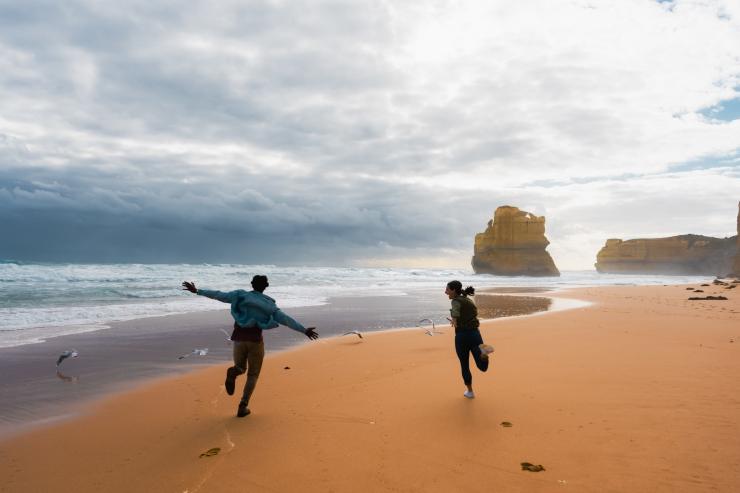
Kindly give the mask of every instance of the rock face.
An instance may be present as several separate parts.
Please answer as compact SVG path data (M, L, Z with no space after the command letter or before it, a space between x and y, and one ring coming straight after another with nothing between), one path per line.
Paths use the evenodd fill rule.
M503 206L496 209L493 220L488 222L488 226L485 232L476 235L472 265L475 272L512 276L559 276L560 274L546 248L549 243L545 236L545 219L511 206Z
M732 237L723 239L698 235L689 234L664 238L623 240L619 239L609 239L597 255L596 270L602 273L680 274L724 276L731 271L734 258L737 251L737 237Z
M737 230L738 235L737 236L737 243L736 248L737 248L735 257L734 264L731 274L737 277L740 277L740 201L738 204Z

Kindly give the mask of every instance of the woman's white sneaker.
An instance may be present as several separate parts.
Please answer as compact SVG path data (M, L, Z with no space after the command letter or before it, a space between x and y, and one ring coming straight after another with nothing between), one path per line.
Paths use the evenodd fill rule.
M467 391L463 394L465 398L471 399L475 398L475 396L474 392L470 391Z
M480 343L479 348L481 352L481 357L485 359L486 359L490 356L488 355L494 352L494 347L490 345L485 344L481 344Z

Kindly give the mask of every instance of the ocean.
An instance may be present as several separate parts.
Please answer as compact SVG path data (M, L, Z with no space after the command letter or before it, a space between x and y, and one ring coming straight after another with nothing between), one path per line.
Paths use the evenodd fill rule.
M270 265L214 264L92 264L32 263L6 260L0 262L0 348L45 342L48 338L107 329L110 323L147 317L225 309L225 305L181 290L182 280L194 281L198 287L226 291L234 289L250 289L250 280L254 274L266 274L271 282L266 293L275 298L282 308L306 307L326 304L330 297L400 296L437 289L441 294L448 280L457 279L476 288L525 287L565 288L610 285L653 285L695 283L707 280L707 276L648 276L600 274L594 271L564 271L560 277L541 278L476 275L470 270L313 267L287 267Z

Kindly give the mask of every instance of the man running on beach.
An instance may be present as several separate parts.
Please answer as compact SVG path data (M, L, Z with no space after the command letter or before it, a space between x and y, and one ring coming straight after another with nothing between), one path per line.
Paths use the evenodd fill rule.
M205 296L231 305L231 314L234 319L234 329L230 339L233 341L233 354L234 366L227 369L225 387L228 394L234 395L236 377L246 372L247 378L237 413L237 417L244 417L251 413L248 407L249 401L258 379L265 354L262 331L274 328L281 324L302 333L312 340L318 339L318 334L313 327L306 328L278 308L274 299L262 293L269 285L267 277L263 275L255 275L251 282L253 291L238 290L223 292L212 290L197 289L193 282L182 282L183 289L199 295Z

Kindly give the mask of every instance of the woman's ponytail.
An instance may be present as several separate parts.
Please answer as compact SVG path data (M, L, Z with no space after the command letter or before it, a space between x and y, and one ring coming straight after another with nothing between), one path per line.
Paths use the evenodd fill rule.
M450 281L447 285L448 288L453 291L458 295L462 295L469 296L474 295L475 291L475 287L469 286L463 290L461 281L453 280L455 281Z

